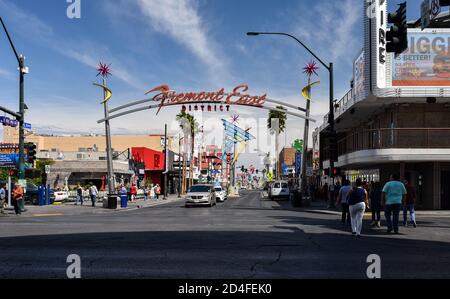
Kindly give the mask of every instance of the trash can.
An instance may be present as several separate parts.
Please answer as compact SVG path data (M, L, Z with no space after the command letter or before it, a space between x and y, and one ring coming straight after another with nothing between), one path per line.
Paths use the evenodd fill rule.
M117 194L108 194L108 209L117 209L117 196L118 198Z
M121 208L127 208L128 202L128 195L125 193L120 195Z

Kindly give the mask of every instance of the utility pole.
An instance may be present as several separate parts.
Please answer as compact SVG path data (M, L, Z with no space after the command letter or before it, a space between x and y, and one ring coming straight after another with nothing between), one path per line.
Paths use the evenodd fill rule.
M165 128L164 146L165 164L165 170L163 174L164 176L164 193L163 200L165 200L167 199L168 191L168 177L169 167L168 156L169 158L168 151L168 142L167 137L168 139L167 133L168 127L166 123Z
M178 162L178 179L179 177L178 184L178 198L181 198L181 194L183 193L182 188L182 175L181 168L182 170L181 159L181 142L182 138L180 133L179 135L179 145Z

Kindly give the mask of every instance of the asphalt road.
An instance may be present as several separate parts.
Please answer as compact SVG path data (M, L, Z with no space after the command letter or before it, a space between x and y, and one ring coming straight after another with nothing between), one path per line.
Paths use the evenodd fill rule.
M400 236L386 235L382 229L371 230L365 222L364 237L357 238L349 234L349 228L342 226L335 215L310 213L290 208L288 202L272 202L261 197L259 192L247 192L239 199L231 199L212 208L185 208L182 202L178 202L134 211L93 215L64 215L49 217L14 217L0 218L0 278L66 278L67 255L78 254L81 259L81 274L83 278L230 278L366 278L367 258L369 254L378 254L381 258L381 272L383 278L450 278L450 218L419 218L419 228L403 228Z

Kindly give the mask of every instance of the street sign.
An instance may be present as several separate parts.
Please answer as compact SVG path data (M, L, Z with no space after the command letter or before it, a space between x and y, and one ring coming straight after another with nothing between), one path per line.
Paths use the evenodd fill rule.
M421 29L424 30L424 29L429 27L431 22L431 17L430 0L424 0L421 5Z
M28 130L32 130L32 125L28 123L24 123L24 128Z

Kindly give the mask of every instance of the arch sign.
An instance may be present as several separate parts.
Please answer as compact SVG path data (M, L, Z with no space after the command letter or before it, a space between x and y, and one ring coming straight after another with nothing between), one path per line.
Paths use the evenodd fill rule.
M221 111L229 111L231 105L240 105L257 107L261 107L265 104L267 95L256 96L246 93L249 89L248 85L243 84L234 88L232 93L226 93L224 88L214 92L192 92L178 93L170 89L168 85L162 85L155 88L146 93L146 95L157 91L161 92L152 98L153 101L160 103L157 113L158 115L163 107L174 105L183 105L183 111L197 111L201 109L204 112ZM202 104L210 104L206 106Z
M182 106L182 111L222 112L228 112L232 106L236 105L277 111L286 113L286 114L305 119L315 123L315 120L297 112L306 112L306 109L287 103L267 98L267 94L259 95L253 95L249 93L249 86L245 84L238 85L228 93L224 87L216 91L186 92L179 92L172 90L167 84L156 87L148 91L146 95L157 93L153 97L133 102L108 110L107 116L103 119L99 120L98 123L102 123L106 121L130 114L146 110L157 109L157 116L163 108L173 106ZM109 89L105 91L105 97L104 102L106 102L112 97L112 93ZM267 107L267 102L276 105L281 105L286 108L282 109L275 107ZM157 104L144 106L132 109L127 109L134 106L142 105L156 102ZM297 111L289 111L287 108L292 108ZM103 88L105 86L97 85Z

